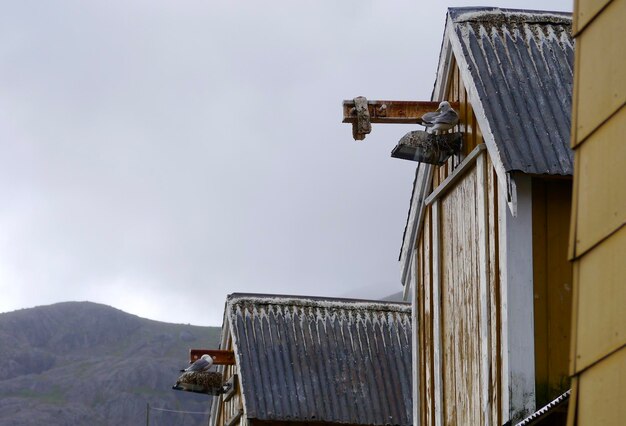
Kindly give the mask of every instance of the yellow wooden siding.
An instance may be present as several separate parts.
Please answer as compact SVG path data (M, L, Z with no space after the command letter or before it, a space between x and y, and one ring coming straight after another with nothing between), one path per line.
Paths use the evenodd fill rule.
M607 354L626 344L626 286L625 282L626 272L626 227L623 227L600 245L581 258L577 263L578 302L575 371L580 371Z
M626 0L614 0L604 10L585 30L576 40L577 58L584 57L582 61L578 60L576 66L578 74L576 78L577 90L575 113L575 137L573 141L575 145L587 138L591 132L603 123L610 116L626 103L626 79L623 74L626 67L626 51L624 47L624 16L626 16Z
M567 252L569 229L569 215L571 208L571 180L552 180L535 178L532 182L533 264L535 357L536 406L541 407L557 397L569 388L569 353L571 326L571 311L573 278L571 265L567 260Z
M578 183L577 210L578 225L576 230L575 255L580 255L626 223L626 145L623 141L626 130L626 107L623 108L577 149L578 160L576 163L577 171L583 179ZM622 140L619 144L613 142Z
M626 346L620 350L582 373L578 379L578 385L577 424L581 426L612 425L624 425L626 421L626 406L624 399L624 390L626 386Z
M624 185L626 179L624 138L626 127L626 51L624 47L623 24L626 19L626 0L600 1L576 0L576 50L572 126L572 145L575 149L574 200L569 254L574 263L574 298L572 310L571 368L573 391L569 406L568 425L622 425L626 416L626 313L626 287L623 282L626 271L626 191Z
M466 174L441 202L441 311L443 362L443 374L444 424L484 424L481 396L481 376L488 373L483 370L481 360L479 318L480 314L478 232L476 196L477 186L475 169Z
M612 0L589 0L583 1L577 0L575 1L574 12L575 19L574 22L574 31L575 33L579 31L589 23L600 11L604 7Z

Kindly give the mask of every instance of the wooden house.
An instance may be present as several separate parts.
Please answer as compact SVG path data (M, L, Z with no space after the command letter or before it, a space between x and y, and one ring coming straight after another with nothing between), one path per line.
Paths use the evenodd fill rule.
M463 133L463 150L440 165L418 164L400 258L405 297L412 299L414 332L414 417L420 425L491 425L516 424L569 389L568 368L571 306L572 268L567 259L573 164L573 156L569 144L574 45L571 36L571 15L566 13L486 8L451 8L448 12L432 100L457 103L461 121L453 131Z
M571 144L575 151L574 195L573 200L570 257L574 265L574 301L572 315L571 373L573 377L568 425L623 425L626 421L626 266L626 145L624 138L626 131L626 55L623 26L626 19L626 0L576 0L574 10L574 34L576 42L575 78Z
M228 392L213 399L210 425L281 425L307 424L326 425L334 424L351 425L412 425L411 396L411 307L405 303L379 302L309 297L243 294L232 294L227 297L221 341L221 349L234 352L234 363L222 367L224 383L234 383Z

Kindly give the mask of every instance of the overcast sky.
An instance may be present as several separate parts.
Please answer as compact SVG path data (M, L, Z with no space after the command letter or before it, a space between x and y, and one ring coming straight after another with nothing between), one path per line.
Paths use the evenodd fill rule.
M70 300L86 300L103 303L155 320L220 326L227 293L247 292L376 298L400 291L398 258L416 163L390 158L390 151L411 126L377 125L363 143L352 141L350 125L341 124L341 101L363 95L370 99L430 100L445 21L446 6L473 5L477 2L433 2L425 9L422 1L298 1L242 2L172 1L4 1L0 21L0 312ZM534 9L571 10L571 1L520 0L477 4Z

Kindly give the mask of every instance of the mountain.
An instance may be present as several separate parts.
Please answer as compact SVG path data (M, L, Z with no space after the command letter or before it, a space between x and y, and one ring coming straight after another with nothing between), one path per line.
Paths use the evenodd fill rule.
M66 302L0 314L0 425L133 425L146 423L147 404L150 405L150 425L206 425L208 415L175 413L166 410L209 413L211 396L171 390L179 374L178 370L188 364L188 348L218 348L220 328L204 327L159 322L141 318L105 305L88 302Z

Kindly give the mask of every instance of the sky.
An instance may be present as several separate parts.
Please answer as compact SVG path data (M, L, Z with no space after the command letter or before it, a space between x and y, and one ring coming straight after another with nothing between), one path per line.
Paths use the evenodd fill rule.
M71 300L100 302L139 316L170 322L221 326L226 294L240 292L367 298L378 298L402 291L398 258L417 163L390 158L391 149L412 126L378 124L363 142L352 141L351 126L342 122L342 101L361 95L369 99L430 100L448 6L484 6L571 11L572 1L433 2L425 9L421 1L301 1L237 2L136 0L132 1L5 1L0 19L0 312Z

